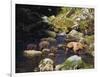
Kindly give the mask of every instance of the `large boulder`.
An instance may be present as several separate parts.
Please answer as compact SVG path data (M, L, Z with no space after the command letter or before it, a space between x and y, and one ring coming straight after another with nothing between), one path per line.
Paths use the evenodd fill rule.
M41 51L31 50L25 50L23 54L24 54L25 59L24 63L22 60L22 64L24 64L24 65L23 69L24 68L28 71L26 72L31 71L39 71L36 69L38 66L38 65L42 58L41 59L42 53Z
M88 55L80 56L74 55L72 56L71 56L65 60L65 62L59 65L56 65L55 70L70 70L83 69L87 69L94 68L94 65L93 60L94 62L93 58Z
M80 56L74 55L66 59L64 63L61 65L60 69L63 70L72 70L77 69L82 67L83 63L83 62Z
M65 70L63 69L68 69L72 70L73 69L78 69L82 64L83 63L81 57L80 57L76 55L69 57L63 64L63 68L61 69Z
M25 50L24 52L24 56L28 58L32 58L37 56L41 56L42 54L42 52L41 51L31 50Z

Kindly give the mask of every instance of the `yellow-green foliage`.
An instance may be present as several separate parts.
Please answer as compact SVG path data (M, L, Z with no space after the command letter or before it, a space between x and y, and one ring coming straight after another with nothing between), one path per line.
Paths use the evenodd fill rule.
M54 31L61 31L68 32L68 28L74 25L74 23L72 19L70 18L69 18L71 14L73 14L75 10L73 9L75 8L70 8L62 7L58 14L59 15L53 16L53 15L48 18L49 22L53 25L54 29Z
M85 39L88 44L94 43L94 35L89 35L91 36L86 35L88 36L85 36Z
M79 16L83 14L82 11L83 13L82 8L72 8L66 7L62 7L58 14L56 16L52 15L53 16L48 17L48 19L51 25L52 24L54 28L54 31L63 31L68 32L68 28L71 28L74 24L75 26L75 21L76 23L75 19ZM88 26L89 27L91 22L90 21L89 19L85 19L87 20L82 20L79 22L78 23L80 26L81 31L83 31L84 33L85 28L86 30ZM89 12L93 12L93 10L91 9L89 9Z
M94 35L90 35L92 36L85 36L85 40L88 45L88 52L93 55L94 55Z
M63 14L59 14L61 15L57 15L56 17L51 17L51 19L48 19L53 21L50 21L51 23L54 27L54 29L57 29L63 31L68 32L68 28L74 25L74 23L72 19L68 18L65 18L67 17ZM53 18L54 18L54 19L53 20Z
M87 20L82 20L84 21L80 21L79 25L80 23L80 29L83 30L87 29L87 28L89 25L89 21Z

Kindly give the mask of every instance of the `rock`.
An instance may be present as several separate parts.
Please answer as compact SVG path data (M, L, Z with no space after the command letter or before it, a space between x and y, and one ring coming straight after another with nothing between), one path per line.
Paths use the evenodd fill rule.
M55 54L53 53L49 53L48 55L49 59L52 55L54 58Z
M81 33L75 30L73 30L69 32L68 36L71 37L79 39L83 37L83 33Z
M80 57L76 55L72 56L67 59L67 61L76 62L81 61L81 57Z
M75 55L71 56L65 60L65 61L62 65L61 63L62 67L59 68L62 70L71 70L80 69L84 69L93 68L94 66L94 60L92 59L94 59L91 55L87 54L86 54L79 56Z
M47 58L50 51L51 50L46 48L42 50L42 58Z
M55 66L55 71L57 71L62 70L60 69L64 66L60 64Z
M55 46L57 42L55 38L49 37L47 38L47 42L48 40L51 46Z
M40 71L53 71L54 69L53 68L53 64L54 64L53 60L50 59L50 58L46 58L42 60L41 61L38 67L39 67Z
M57 48L55 46L51 46L50 51L50 52L55 54L57 52Z
M51 37L55 38L56 37L56 33L53 31L47 30L45 31L49 37Z
M62 33L58 33L58 36L66 36L66 32L60 32Z
M44 16L40 18L44 19L43 20L43 22L49 23L48 18L47 16Z
M52 59L55 63L55 56L57 56L53 53L49 53L48 56L48 58Z
M24 56L28 58L32 58L36 56L41 56L42 54L42 52L41 51L31 50L25 50L24 52Z
M50 51L51 50L46 48L42 50L42 52L46 52L49 53Z
M45 48L48 48L50 44L48 41L41 41L39 44L39 49L41 50Z
M50 46L56 46L57 41L56 40L55 38L49 37L47 38L42 38L41 41L48 41L50 44Z
M70 57L65 60L65 61L62 65L61 70L72 70L80 68L83 64L82 65L83 62L81 58L82 57L76 56L78 55L74 55Z

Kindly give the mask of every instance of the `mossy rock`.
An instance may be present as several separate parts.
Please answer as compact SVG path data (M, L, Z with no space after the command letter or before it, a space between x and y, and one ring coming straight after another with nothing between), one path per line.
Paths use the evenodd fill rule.
M45 31L48 36L54 38L55 38L57 34L56 33L56 32L48 30Z
M75 55L73 56L72 56L66 59L65 61L62 65L61 69L64 70L72 70L77 69L83 67L82 64L83 66L83 62L81 58L82 57L80 57L76 55Z
M81 58L81 57L76 56L72 56L68 58L65 60L66 61L59 66L61 66L60 69L63 70L70 70L83 69L89 69L94 67L94 65L93 64L85 63ZM76 58L76 59L75 60L75 58Z
M73 70L78 68L82 65L82 61L78 61L78 63L75 63L74 61L74 63L70 61L66 61L63 65L62 70Z

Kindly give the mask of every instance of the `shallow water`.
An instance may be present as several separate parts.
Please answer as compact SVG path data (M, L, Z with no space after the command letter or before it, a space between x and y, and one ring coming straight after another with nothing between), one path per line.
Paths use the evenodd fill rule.
M27 45L27 43L25 43L21 45L16 45L18 46L17 49L18 53L16 57L16 72L21 72L19 73L24 72L33 72L35 68L36 70L41 59L38 57L35 58L30 60L31 59L26 59L28 58L24 57L22 52L21 51L21 47L23 52L23 49L25 49L25 45ZM76 55L72 53L71 50L68 50L66 55L65 53L65 50L62 48L58 48L57 51L58 52L54 55L56 55L55 58L55 65L61 64L69 57L73 55ZM63 36L61 35L60 37L60 35L56 37L56 46L60 44L65 44L66 35L65 37L65 35ZM93 61L93 59L89 58L87 60L87 55L82 55L83 60L85 60L89 62L91 61L89 60ZM36 44L39 44L39 41L37 41ZM53 45L51 44L49 47L50 47ZM21 44L20 42L19 44ZM91 63L93 63L92 61ZM32 42L33 44L33 41ZM19 54L21 55L18 55Z
M31 61L28 61L28 59L23 56L22 56L22 54L20 50L21 50L21 47L22 49L25 49L25 46L22 45L21 46L19 45L20 43L18 45L18 47L17 47L18 49L17 50L18 52L21 53L21 55L18 55L16 56L16 61L17 61L17 68L20 69L20 72L26 72L27 71L28 72L28 71L32 71L32 68L34 68L37 67L38 65L37 65L38 63L37 62L39 62L39 60L36 59L34 63L31 63ZM57 50L56 57L55 57L55 63L57 65L57 64L60 64L63 63L65 60L66 59L65 51L63 49L60 48ZM56 40L57 42L56 42L56 47L58 44L64 44L65 43L66 36L61 36L60 35L56 37ZM39 42L37 42L37 45ZM26 65L28 65L26 66ZM28 67L30 67L28 68ZM27 44L27 43L26 43ZM51 47L51 46L50 47ZM19 50L19 51L18 50ZM19 67L20 67L20 68ZM22 67L22 68L21 68ZM23 67L24 67L24 68ZM21 68L21 69L20 68Z

